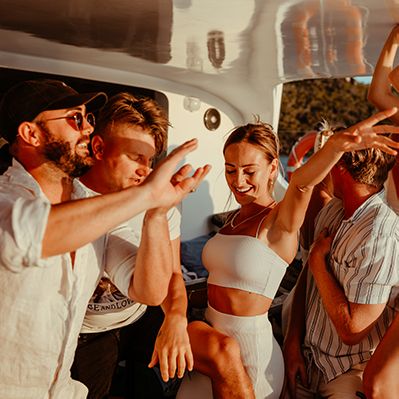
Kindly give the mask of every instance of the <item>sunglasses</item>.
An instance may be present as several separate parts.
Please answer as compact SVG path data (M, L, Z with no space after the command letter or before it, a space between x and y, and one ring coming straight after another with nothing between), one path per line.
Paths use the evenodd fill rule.
M84 116L81 112L77 112L73 115L60 117L42 120L39 122L44 122L54 120L66 119L73 122L74 126L73 126L77 131L81 131L83 130L84 120L85 120L93 127L95 127L95 118L94 114L90 113L85 114Z

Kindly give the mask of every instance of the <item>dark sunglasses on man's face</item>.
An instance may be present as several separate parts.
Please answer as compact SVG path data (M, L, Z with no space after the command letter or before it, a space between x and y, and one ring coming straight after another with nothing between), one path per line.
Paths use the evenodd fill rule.
M84 116L82 112L76 112L75 114L67 116L60 117L41 120L41 122L44 122L53 120L66 119L72 121L74 124L74 128L79 131L83 131L84 121L85 120L93 127L95 127L95 118L94 114L90 113L88 113Z

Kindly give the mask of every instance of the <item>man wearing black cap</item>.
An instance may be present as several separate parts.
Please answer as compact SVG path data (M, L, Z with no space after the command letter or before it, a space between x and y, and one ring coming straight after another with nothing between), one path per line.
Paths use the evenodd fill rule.
M190 167L184 167L174 174L177 164L196 147L196 141L189 141L176 150L138 187L131 187L115 193L88 199L79 182L73 178L81 175L92 162L88 149L89 137L93 130L94 118L88 111L105 104L105 93L79 94L62 82L51 80L39 80L19 83L4 94L0 108L0 133L8 141L13 159L12 165L0 178L0 288L2 292L0 334L0 398L86 398L87 390L82 384L70 378L70 370L79 332L88 302L102 273L107 242L115 242L107 231L144 210L159 207L168 208L179 202L187 193L198 185L208 171L207 167L197 169L193 176L188 177ZM133 295L138 281L131 278L131 265L114 263L107 260L105 268L112 281L127 295ZM167 293L167 284L160 283L160 292ZM123 250L123 243L118 242L119 248Z

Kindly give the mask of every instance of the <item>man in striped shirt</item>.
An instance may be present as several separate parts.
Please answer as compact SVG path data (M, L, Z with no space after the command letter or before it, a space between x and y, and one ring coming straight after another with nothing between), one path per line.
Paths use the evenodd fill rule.
M304 268L295 290L289 324L284 347L288 390L292 398L311 398L318 396L340 399L362 397L362 374L368 360L394 317L394 302L399 286L399 218L386 203L383 188L388 173L394 164L394 157L376 149L345 153L339 163L332 169L331 176L333 181L335 198L320 211L315 223L315 240L308 259L308 266Z

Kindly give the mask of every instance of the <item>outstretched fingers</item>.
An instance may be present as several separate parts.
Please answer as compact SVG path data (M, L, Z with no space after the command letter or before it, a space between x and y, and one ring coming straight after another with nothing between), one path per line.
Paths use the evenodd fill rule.
M194 179L195 185L193 188L195 190L198 186L204 179L211 169L211 165L207 164L206 165L196 170L192 177Z
M196 149L198 145L198 140L196 139L191 139L180 145L171 151L164 160L161 161L161 164L165 163L169 163L171 168L171 169L175 170L178 164L184 157L185 156Z
M175 170L180 162L183 161L184 157L197 148L198 142L196 139L192 139L179 146L172 151L161 161L147 178L145 183L149 183L154 182L155 185L160 184L167 182L169 183L175 174Z
M399 126L391 125L378 125L368 129L372 129L373 132L379 134L399 134Z
M211 168L210 164L205 166L197 168L193 174L192 176L187 176L183 178L176 184L183 192L187 194L188 193L196 190L199 185L205 177L209 172ZM178 173L181 178L181 172L182 168L176 173Z
M399 134L399 127L387 125L379 125L369 128L367 128L360 132L360 135L365 146L366 147L370 147L377 148L387 153L392 155L396 155L399 148L399 143L391 138L383 135L388 133Z
M171 180L171 182L173 185L177 185L181 182L190 174L192 170L192 166L189 164L185 164L174 174Z
M377 126L365 126L354 131L350 132L351 131L342 132L340 138L343 151L355 151L370 148L374 148L379 149L391 155L396 155L399 148L399 142L396 141L389 137L383 135L388 133L399 134L399 127L388 125L379 125Z
M355 125L357 129L361 130L363 126L364 127L370 127L375 125L383 120L384 120L394 115L399 110L395 107L393 107L379 112L362 121Z

